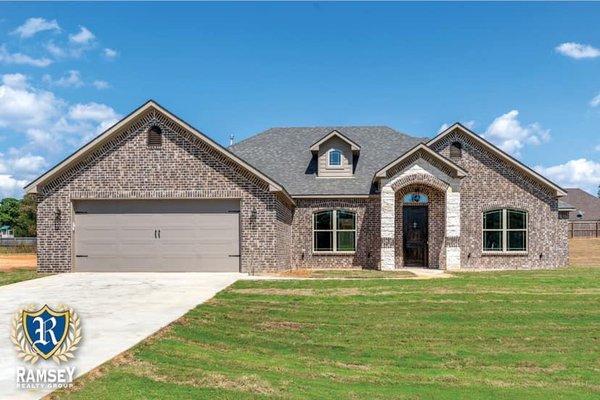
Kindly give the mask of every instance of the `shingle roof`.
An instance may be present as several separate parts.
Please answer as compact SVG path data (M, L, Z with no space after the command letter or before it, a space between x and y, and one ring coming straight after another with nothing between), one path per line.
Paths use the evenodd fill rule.
M232 152L284 186L291 195L339 195L370 194L373 176L377 171L417 144L427 139L412 137L385 126L347 126L345 127L297 127L273 128L251 137L229 147ZM311 145L335 129L362 147L354 170L354 178L334 178L320 179L316 177L316 158L310 151Z
M567 196L562 199L576 208L576 211L570 213L570 220L587 220L596 221L600 220L600 199L578 188L566 188ZM583 217L580 219L576 217L577 213L579 210L583 211Z

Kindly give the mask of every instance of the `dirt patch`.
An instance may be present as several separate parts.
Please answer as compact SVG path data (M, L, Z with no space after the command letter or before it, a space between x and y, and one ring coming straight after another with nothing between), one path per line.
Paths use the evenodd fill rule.
M304 325L296 322L286 321L268 321L260 324L261 327L270 330L291 330L296 331L302 329Z
M28 253L20 254L22 253L16 253L12 254L0 254L0 271L4 271L14 269L37 269L37 258L36 254Z
M575 266L596 266L600 267L600 238L578 238L569 240L569 257L570 265Z
M243 294L252 294L278 296L354 296L358 295L369 294L368 292L365 292L358 288L348 288L316 289L293 289L271 288L242 288L238 289L230 289L231 292Z

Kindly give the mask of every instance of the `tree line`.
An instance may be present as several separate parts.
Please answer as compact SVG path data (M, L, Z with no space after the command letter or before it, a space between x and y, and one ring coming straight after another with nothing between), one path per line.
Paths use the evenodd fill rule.
M13 231L15 237L35 237L37 233L36 218L37 203L34 195L26 195L23 199L5 198L0 201L0 226L9 225Z

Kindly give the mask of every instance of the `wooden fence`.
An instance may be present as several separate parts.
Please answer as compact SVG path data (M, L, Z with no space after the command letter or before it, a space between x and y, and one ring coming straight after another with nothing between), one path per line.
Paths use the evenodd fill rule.
M33 237L19 237L15 238L0 238L0 247L6 247L27 246L31 246L35 247L37 242L37 238Z
M568 238L600 238L600 221L569 221Z

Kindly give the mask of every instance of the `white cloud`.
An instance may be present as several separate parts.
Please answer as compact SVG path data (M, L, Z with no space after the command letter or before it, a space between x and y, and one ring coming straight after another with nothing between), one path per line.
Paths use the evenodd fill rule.
M98 122L109 120L113 120L118 117L117 113L110 107L104 104L100 104L93 102L85 104L77 104L69 108L69 117L74 120L90 120Z
M65 146L77 146L85 139L97 132L98 127L106 123L113 124L120 117L111 107L99 103L71 104L56 96L52 92L33 87L22 74L7 74L2 76L2 85L0 85L0 127L17 133L24 134L28 141L28 152L38 153L42 151L49 152L61 150Z
M590 100L589 105L592 107L596 107L600 106L600 93L598 93L595 97Z
M527 144L538 145L549 140L550 136L550 131L541 127L537 121L524 127L518 119L519 112L516 109L511 111L495 119L487 129L483 137L491 141L503 150L518 157L522 148Z
M14 158L9 161L13 171L17 172L33 174L37 173L43 168L47 165L46 161L44 157L37 155L27 154L22 156Z
M103 51L103 53L106 58L113 59L117 57L118 56L118 52L116 50L109 48L104 48Z
M9 127L15 130L22 130L48 125L51 119L58 116L63 104L62 100L55 97L53 93L47 91L34 89L27 82L27 78L21 74L7 74L2 76L2 85L0 85L0 127Z
M594 193L600 183L600 162L581 158L579 159L571 160L563 164L547 167L538 166L534 167L535 170L557 183L563 187L577 187L586 190L591 193Z
M75 70L71 70L66 74L58 79L54 80L51 76L47 74L43 76L43 81L48 84L52 86L67 87L80 87L84 85L84 83L82 79L79 71Z
M43 18L30 18L26 20L24 24L20 26L11 33L18 35L22 38L27 38L31 37L40 32L45 31L50 31L52 30L57 31L61 30L56 20L49 21Z
M27 77L25 75L18 73L14 73L16 74L6 74L2 76L2 83L8 87L14 88L18 88L18 89L26 87L28 85L27 81Z
M93 40L95 37L95 35L85 27L80 25L80 29L78 33L69 35L69 40L74 43L81 44L86 44Z
M110 85L107 81L101 80L94 80L92 84L96 89L101 90L107 89L111 86Z
M5 197L19 197L22 192L22 188L27 184L26 180L15 179L12 175L8 174L0 174L0 196Z
M566 42L556 46L555 50L562 55L576 59L593 58L600 57L600 50L590 45L576 43L574 42Z
M67 56L67 51L53 42L47 42L45 46L46 50L54 57L59 58L63 58Z
M7 50L5 45L0 45L0 62L8 64L28 65L38 67L45 67L49 66L53 61L45 57L41 58L34 58L28 55L17 52L18 53L11 53Z

